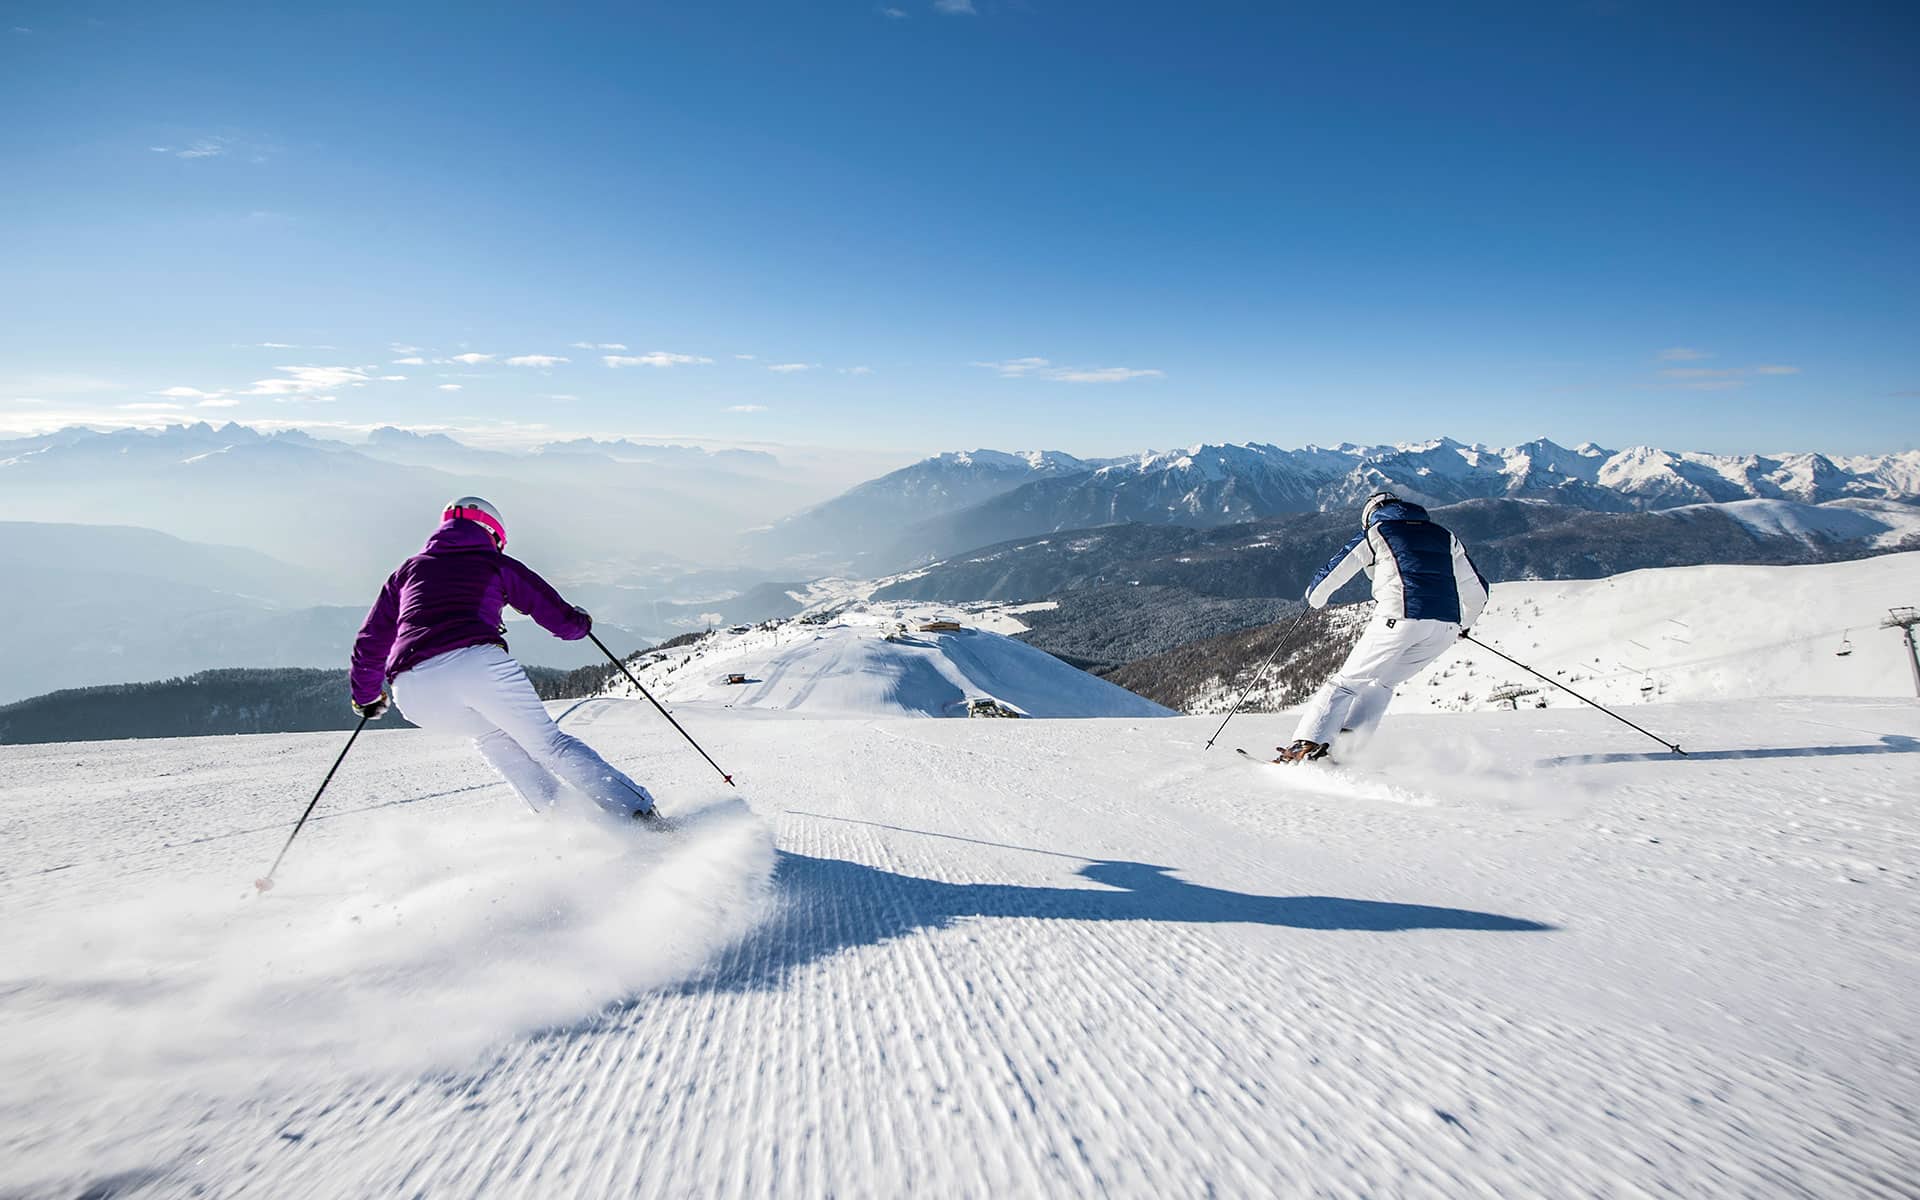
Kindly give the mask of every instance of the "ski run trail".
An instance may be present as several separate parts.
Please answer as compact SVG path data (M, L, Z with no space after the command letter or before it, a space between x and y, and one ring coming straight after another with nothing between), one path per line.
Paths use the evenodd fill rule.
M1207 750L1218 716L1177 717L1007 638L1013 615L969 608L964 631L899 630L938 613L896 606L725 634L640 669L741 786L730 791L645 702L618 694L555 706L563 724L655 790L671 831L612 823L582 803L529 813L464 741L376 725L363 735L264 898L251 891L344 739L337 733L0 747L0 1197L167 1197L1920 1196L1920 718L1893 635L1871 623L1920 579L1920 554L1809 568L1693 568L1575 584L1501 584L1481 633L1612 701L1689 753L1682 759L1590 708L1484 706L1505 670L1465 645L1413 685L1372 744L1304 768L1247 761L1291 738L1290 716L1243 715ZM943 720L982 695L1048 720Z
M1248 764L1231 750L1281 741L1287 718L1244 717L1208 752L1214 718L991 721L835 719L683 708L682 717L742 782L733 797L642 702L610 697L580 705L565 722L655 788L682 825L669 837L519 807L464 743L408 730L366 734L264 900L248 893L341 740L334 734L9 747L1 751L0 1195L461 1196L1913 1195L1916 1172L1920 706L1888 698L1689 702L1634 710L1692 752L1680 761L1597 713L1561 710L1393 716L1366 759L1323 771Z

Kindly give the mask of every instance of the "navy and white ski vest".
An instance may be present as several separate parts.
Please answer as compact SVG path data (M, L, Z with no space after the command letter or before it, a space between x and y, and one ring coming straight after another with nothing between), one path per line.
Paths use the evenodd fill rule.
M1418 504L1397 500L1379 506L1364 530L1345 546L1315 576L1304 596L1308 606L1323 609L1335 592L1363 569L1370 578L1378 615L1394 618L1444 621L1469 627L1486 605L1489 586L1461 544L1446 528L1431 521L1426 510Z

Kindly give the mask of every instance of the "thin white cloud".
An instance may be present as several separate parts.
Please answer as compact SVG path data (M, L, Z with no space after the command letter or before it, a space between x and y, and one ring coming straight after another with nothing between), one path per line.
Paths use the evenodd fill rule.
M397 359L393 361L392 365L398 365L417 366L426 365L426 359L415 355Z
M1690 347L1676 346L1661 350L1657 356L1660 361L1695 361L1713 357L1712 352Z
M281 148L270 142L251 137L222 134L196 137L179 146L165 145L149 145L150 152L167 154L186 160L200 160L225 158L263 164Z
M137 402L121 404L116 406L118 410L130 412L154 412L183 411L187 406L176 402L164 401L160 402Z
M627 344L607 342L603 343L585 342L571 343L572 348L587 350L599 350L621 352L628 350Z
M241 401L232 397L218 396L212 396L199 401L196 407L203 408L229 408L239 406Z
M1115 383L1141 379L1165 377L1161 369L1120 366L1100 367L1068 367L1055 365L1049 360L1038 356L993 362L975 362L974 366L992 370L1004 378L1034 378L1073 383Z
M761 413L769 411L768 406L757 404L740 404L726 407L723 411L730 413L747 414Z
M399 382L406 381L408 377L404 375L384 375L378 377L381 382Z
M402 355L413 355L421 353L423 348L418 346L396 342L389 345L390 352Z
M1709 368L1697 367L1678 367L1662 369L1659 374L1662 378L1674 381L1675 385L1693 390L1724 390L1746 386L1747 379L1754 376L1773 376L1794 375L1800 373L1800 367L1782 364L1767 364L1749 367Z
M532 354L508 357L505 361L506 365L523 367L546 368L571 362L569 358L562 356Z
M907 19L909 14L905 11L896 7L884 7L879 10L881 15L892 20L900 20Z
M607 355L602 357L603 364L611 368L622 368L638 366L665 368L686 365L700 365L711 364L713 360L707 357L660 351L655 351L640 355Z
M840 368L840 373L855 376L866 376L874 374L874 368L864 365L857 365L852 367Z
M220 137L197 138L187 146L174 152L176 157L184 159L198 159L225 156L228 152L231 145L231 139Z
M737 360L746 361L753 361L758 357L753 354L734 354L732 357Z
M818 369L821 364L800 362L786 362L788 363L770 364L766 369L772 372L781 373L795 373Z
M947 15L978 15L972 0L933 0L932 6L934 11Z
M470 353L455 355L444 361L469 365L476 365L493 361L496 356L492 354Z
M572 402L578 400L577 396L570 394L548 394L543 398L559 402Z
M437 390L449 392L456 392L464 389L462 384L445 384L437 385Z
M380 380L373 373L377 367L317 366L276 366L285 377L254 381L251 387L237 394L249 396L265 396L285 400L301 399L308 400L332 399L331 395L322 395L344 387L361 387Z
M186 386L173 386L151 393L156 396L175 400L192 399L210 399L224 395L224 392L209 392Z
M334 399L330 394L341 388L361 388L377 382L397 382L406 377L389 374L373 374L379 367L274 367L285 378L261 378L234 396L270 396L276 399ZM203 396L224 396L217 392Z
M992 370L1004 377L1021 377L1049 369L1051 365L1048 359L1037 357L1026 357L1016 359L993 362L973 362L973 366Z
M1047 377L1059 381L1077 383L1101 383L1124 382L1129 380L1164 377L1164 371L1157 369L1123 367L1063 368L1050 373Z
M277 342L264 342L256 344L256 348L271 349L298 349L302 347L293 344L281 343Z

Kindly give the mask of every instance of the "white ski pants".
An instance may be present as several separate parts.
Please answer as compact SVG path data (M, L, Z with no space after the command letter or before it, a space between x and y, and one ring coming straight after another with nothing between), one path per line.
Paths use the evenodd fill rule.
M478 645L440 654L396 676L392 683L393 700L407 718L426 731L471 736L483 756L532 807L543 810L555 803L561 783L569 784L611 812L624 817L653 803L643 788L601 758L593 749L560 729L542 704L521 666L499 645Z
M1331 745L1340 731L1351 731L1364 740L1384 718L1395 688L1447 652L1459 638L1462 626L1451 621L1374 617L1338 673L1318 691L1303 711L1293 739Z

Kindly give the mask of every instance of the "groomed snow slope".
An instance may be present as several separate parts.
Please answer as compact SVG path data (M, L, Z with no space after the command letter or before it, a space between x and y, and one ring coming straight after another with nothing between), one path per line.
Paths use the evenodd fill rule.
M1824 700L1662 705L1657 716L1694 754L1677 760L1590 711L1391 716L1367 767L1286 772L1200 748L1215 719L1084 721L769 720L688 708L680 715L739 778L751 818L714 798L712 777L641 701L588 702L565 722L655 788L669 809L705 811L679 842L523 813L466 745L411 730L366 735L264 901L246 894L340 743L329 734L0 748L0 1195L331 1197L1240 1195L1891 1196L1909 1191L1920 1149L1911 1103L1920 1092L1920 710L1912 702ZM1236 722L1227 744L1273 745L1291 722L1267 716Z
M1879 627L1891 607L1920 605L1920 551L1846 562L1788 567L1708 566L1644 570L1591 581L1509 582L1494 584L1488 609L1472 631L1475 636L1604 704L1619 705L1658 700L1740 698L1783 695L1914 696L1913 673L1898 631ZM1398 689L1396 710L1489 708L1491 692L1510 684L1542 689L1520 704L1579 705L1575 700L1469 643L1463 643L1436 667Z
M920 632L917 626L938 616L957 615L932 606L872 605L820 625L790 621L741 633L717 632L686 651L675 652L640 672L641 683L666 703L822 715L966 717L969 700L989 697L1031 717L1148 717L1169 715L1169 710L994 630L1017 632L1025 627L997 610L968 614L958 632ZM623 679L611 691L615 696L632 692ZM727 684L730 673L746 676L745 684Z
M1763 499L1737 501L1712 507L1758 533L1845 542L1858 541L1890 549L1920 535L1920 506L1885 500L1853 498L1812 505L1794 501ZM1691 507L1674 511L1690 512Z

